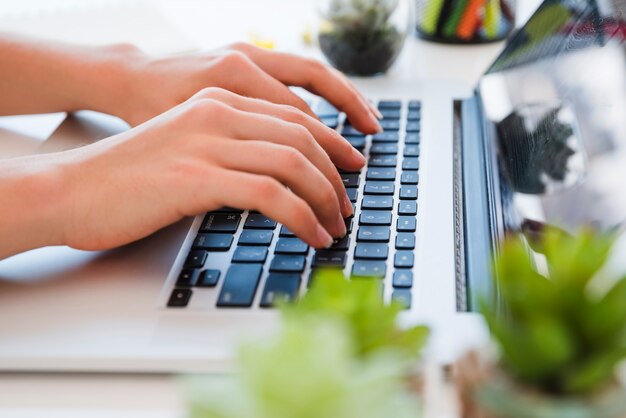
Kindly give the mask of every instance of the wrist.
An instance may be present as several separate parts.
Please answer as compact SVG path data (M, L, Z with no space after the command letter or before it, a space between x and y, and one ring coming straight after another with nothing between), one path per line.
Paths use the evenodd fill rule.
M0 234L4 237L0 242L0 259L28 250L45 246L64 244L62 217L68 218L68 214L63 210L66 190L63 172L60 165L56 163L53 154L49 155L21 158L6 161L0 171L0 198L3 202L0 208Z
M97 111L119 117L128 121L128 116L131 112L132 92L136 79L136 73L135 68L139 62L145 61L145 55L137 48L127 43L96 48L89 52L78 69L86 74L85 86L78 86L77 96L81 97L82 104L79 108Z

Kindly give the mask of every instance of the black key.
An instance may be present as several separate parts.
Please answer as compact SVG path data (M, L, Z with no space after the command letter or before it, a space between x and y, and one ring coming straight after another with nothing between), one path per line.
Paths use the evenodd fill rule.
M344 125L341 131L341 134L344 135L360 135L363 133L361 132L350 125Z
M318 117L323 118L323 117L338 116L339 112L337 108L336 108L331 104L325 100L320 100L317 104L315 112Z
M399 130L400 126L400 124L399 120L383 120L379 121L380 126L382 127L384 131L395 131Z
M365 147L366 142L365 135L355 135L353 136L345 136L345 138L353 147L358 149L361 150Z
M402 232L415 232L416 230L416 218L413 216L399 216L397 222L397 231Z
M374 155L370 157L368 164L369 167L395 167L397 164L397 157L394 155Z
M381 243L358 243L356 247L354 255L355 259L374 259L385 260L388 256L388 248L387 244Z
M326 117L320 118L321 122L328 127L332 129L335 129L338 125L338 118L335 116L328 116L330 117Z
M417 144L412 145L408 144L410 145L405 145L403 152L403 156L406 157L418 157L420 152L419 145Z
M370 149L370 153L373 154L381 154L394 155L398 153L398 148L397 144L381 143L373 143Z
M415 185L419 183L419 175L418 171L403 171L401 175L401 184L405 185L406 184Z
M238 241L238 245L262 245L269 246L273 238L274 233L272 231L262 230L244 230L241 234ZM282 228L281 233L282 235Z
M413 201L400 201L399 205L398 206L398 214L401 215L416 215L417 211L417 202Z
M298 255L275 255L271 263L270 267L270 271L275 272L302 272L305 267L305 257Z
M402 185L400 188L400 193L399 195L400 199L409 199L413 200L417 199L418 194L418 190L416 185Z
M421 111L417 110L410 110L407 115L407 120L410 121L419 121L421 117Z
M355 174L341 173L340 175L342 179L345 188L346 187L358 187L359 183L359 174Z
M347 234L349 234L352 232L353 226L353 222L352 217L348 217L350 218L345 218L344 220L346 227Z
M280 237L293 237L296 235L286 227L284 226L282 226L280 230Z
M260 307L272 307L278 300L292 301L297 298L301 280L300 274L288 273L270 273L266 280L260 303Z
M346 188L346 192L351 202L353 202L353 203L357 201L358 193L358 189L356 188Z
M357 242L388 242L390 239L390 230L388 227L380 226L363 226L359 228L357 235Z
M385 109L387 110L392 109L396 110L401 109L402 105L401 101L395 100L381 100L378 104L378 109Z
M392 300L398 303L405 309L409 309L411 306L411 293L410 289L395 289L392 293Z
M280 238L277 242L275 249L275 254L301 254L303 255L308 253L309 247L307 244L298 238Z
M394 272L393 276L392 285L395 288L408 288L412 287L413 283L413 275L411 269L399 269Z
M195 286L202 287L213 287L217 285L219 278L221 273L220 270L212 269L204 270L200 273L199 279Z
M418 170L419 168L419 161L417 157L409 157L403 159L402 168L404 170Z
M418 121L408 121L406 125L406 132L419 132L420 130L420 122Z
M202 267L208 255L207 251L199 250L194 250L189 253L184 265L187 268L193 268Z
M398 110L390 109L382 109L384 110L380 110L380 112L383 118L383 120L388 119L399 119L402 113Z
M360 215L359 221L359 225L378 225L387 226L391 225L391 213L389 212L381 211L363 210Z
M238 226L241 219L241 216L238 214L218 214L209 213L205 217L202 225L200 229L201 232L228 232L232 233L236 232Z
M392 132L380 132L372 136L372 142L375 143L383 143L387 142L387 143L391 142L394 143L399 141L399 136L398 132L394 131L390 131Z
M232 260L235 263L264 263L267 257L268 251L267 247L253 246L240 246L235 249Z
M378 195L393 195L395 191L395 184L392 182L370 181L365 183L364 192L365 194Z
M212 213L222 213L235 214L239 214L243 213L243 210L229 207L225 207L218 209L211 212Z
M407 133L405 137L405 144L419 144L420 142L420 134L418 133Z
M340 268L344 268L346 264L347 254L345 251L319 250L317 250L313 258L313 267L325 267Z
M385 261L361 260L356 260L353 265L352 270L352 275L359 277L384 277L386 273L386 265Z
M412 233L405 232L401 232L396 235L395 248L398 249L407 250L411 250L415 248L416 236Z
M408 108L409 106L409 110L416 110L421 108L421 102L417 100L411 100L409 103Z
M365 195L362 200L362 208L365 209L390 210L393 208L393 197L389 196Z
M383 180L391 181L395 180L396 172L395 168L389 168L381 167L383 168L374 167L367 170L366 176L366 180Z
M394 257L394 267L399 268L412 268L414 264L414 256L412 251L408 251L397 251Z
M227 251L230 247L233 241L233 236L230 234L214 233L216 234L207 234L199 233L194 241L193 246L194 249L199 249L217 251Z
M332 245L329 250L343 251L347 251L349 249L350 241L350 237L347 235L342 238L336 239L334 240Z
M227 272L224 281L217 303L217 307L247 307L251 306L257 289L262 272L262 264L232 264Z
M200 271L196 269L183 269L179 275L178 280L177 278L176 286L181 287L190 287L195 286L197 281L200 274Z
M168 307L186 307L192 295L192 289L174 289L167 304Z
M244 224L244 229L273 229L277 226L277 222L261 214L255 213L250 213L247 218Z

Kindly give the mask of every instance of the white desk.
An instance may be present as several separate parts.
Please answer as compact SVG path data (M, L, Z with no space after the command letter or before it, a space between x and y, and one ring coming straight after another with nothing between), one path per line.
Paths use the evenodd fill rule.
M182 403L175 376L122 376L38 374L17 375L0 374L0 417L62 417L66 418L81 417L183 417ZM302 45L301 34L306 24L314 25L315 18L312 0L287 1L283 0L160 0L148 2L171 20L181 33L201 48L211 48L238 40L248 40L251 32L275 39L278 48L320 57L318 50ZM453 80L474 84L501 48L501 44L478 46L445 46L423 42L411 37L398 61L385 77L413 81L440 79ZM32 150L54 129L61 119L58 115L41 117L0 118L0 144L7 147L9 136L16 153ZM4 19L3 29L24 28L33 34L49 30L36 25L24 27L23 21L16 17L25 11L48 10L67 10L79 4L83 9L108 3L121 4L121 0L23 0L0 5L0 19ZM537 4L537 0L528 0L520 5L519 17L526 18ZM429 416L454 416L453 409L441 404ZM64 32L55 31L57 37L63 38ZM147 42L158 51L158 44Z

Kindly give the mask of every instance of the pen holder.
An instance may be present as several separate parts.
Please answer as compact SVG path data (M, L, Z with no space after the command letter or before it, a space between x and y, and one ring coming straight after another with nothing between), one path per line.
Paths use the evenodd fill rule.
M477 44L498 41L506 38L513 28L515 20L515 0L416 0L416 27L418 35L424 39L436 42L459 44Z

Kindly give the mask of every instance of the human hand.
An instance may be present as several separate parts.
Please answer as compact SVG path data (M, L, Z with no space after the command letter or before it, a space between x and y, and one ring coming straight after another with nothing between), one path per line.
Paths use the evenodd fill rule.
M256 209L286 226L310 245L320 248L330 245L332 238L346 235L343 218L353 212L341 179L334 165L350 170L360 169L365 162L364 157L336 132L294 107L273 104L263 100L244 97L222 89L211 88L203 90L182 104L131 130L88 146L59 154L56 158L62 167L64 195L55 225L61 225L62 243L81 249L95 250L115 247L144 237L184 217L227 206L244 209Z
M304 101L291 91L287 86L299 86L325 98L338 108L346 113L353 126L365 133L373 133L381 130L376 117L381 115L357 90L345 76L318 61L284 53L268 51L245 43L238 43L216 51L182 55L159 59L154 59L131 47L109 51L112 57L116 56L123 70L114 72L124 86L118 100L107 100L108 112L121 117L132 125L137 125L157 115L186 100L201 89L208 87L219 87L244 96L263 99L274 103L291 105L314 117L313 113Z

